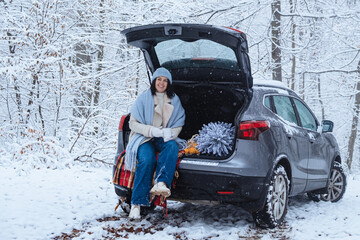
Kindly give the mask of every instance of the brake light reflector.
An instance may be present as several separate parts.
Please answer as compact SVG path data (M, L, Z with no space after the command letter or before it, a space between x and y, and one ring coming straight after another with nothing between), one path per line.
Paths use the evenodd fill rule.
M259 135L270 128L270 125L268 121L243 121L245 122L241 122L240 125L238 133L238 137L239 139L250 140L257 140L259 139Z
M125 120L125 119L127 116L128 115L123 115L121 118L119 125L119 131L123 131L123 127Z
M219 191L216 193L223 195L234 194L234 192L232 191Z

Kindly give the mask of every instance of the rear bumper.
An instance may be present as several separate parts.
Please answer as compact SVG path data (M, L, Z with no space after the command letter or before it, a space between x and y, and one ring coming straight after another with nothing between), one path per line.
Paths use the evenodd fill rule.
M251 212L257 211L263 208L265 200L265 194L267 189L266 178L260 177L255 177L241 176L233 174L218 173L201 171L187 170L183 170L179 169L179 178L177 181L175 189L172 189L171 199L178 200L197 200L218 201L222 203L229 203L239 205Z
M171 195L169 199L174 200L184 200L188 201L197 200L203 200L238 205L250 212L255 212L263 209L265 203L268 186L268 182L266 177L255 177L243 176L234 174L184 169L179 169L179 178L177 179L175 188L171 190ZM116 185L114 185L116 194L119 196L131 199L131 190L127 188Z

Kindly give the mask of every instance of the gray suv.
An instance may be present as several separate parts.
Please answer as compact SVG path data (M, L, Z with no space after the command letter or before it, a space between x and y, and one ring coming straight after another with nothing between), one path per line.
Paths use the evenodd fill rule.
M313 200L322 200L335 202L342 198L346 185L346 179L341 166L341 158L337 142L332 133L333 125L331 121L325 120L320 124L310 109L297 94L279 82L273 81L254 82L251 73L246 35L237 29L207 25L193 24L160 24L134 27L123 31L129 44L139 48L143 51L148 69L152 72L160 66L165 67L172 73L174 90L179 97L186 112L186 122L179 137L188 140L201 129L203 125L212 122L222 122L231 123L236 129L232 150L226 155L203 154L184 157L179 165L179 178L175 189L172 189L171 199L182 201L228 203L240 206L252 213L256 224L261 227L275 227L283 221L287 211L288 197L306 193ZM130 131L128 124L129 114L121 117L118 139L118 150L114 161L125 149ZM115 192L125 201L129 203L131 195L130 189L115 185Z

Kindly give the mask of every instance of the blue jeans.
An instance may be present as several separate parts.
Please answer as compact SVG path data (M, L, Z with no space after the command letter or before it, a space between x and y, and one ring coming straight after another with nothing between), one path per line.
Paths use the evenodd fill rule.
M135 205L148 206L150 205L150 190L152 186L152 181L154 172L156 169L155 179L154 183L160 182L164 182L170 189L172 181L176 167L178 156L178 152L179 150L177 144L173 139L167 142L164 142L163 138L152 138L151 140L141 145L138 150L137 157L137 165L135 173L134 183L132 195L131 200L131 204ZM156 161L156 152L160 152Z

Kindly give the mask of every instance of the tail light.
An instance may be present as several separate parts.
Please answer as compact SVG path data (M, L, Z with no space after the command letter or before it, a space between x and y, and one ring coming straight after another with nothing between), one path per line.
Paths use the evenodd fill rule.
M123 115L121 118L119 125L119 131L123 131L123 127L124 125L125 119L127 116L128 115Z
M267 121L244 121L240 123L240 125L238 133L238 137L239 139L250 140L257 140L259 139L259 135L270 128L270 123Z

